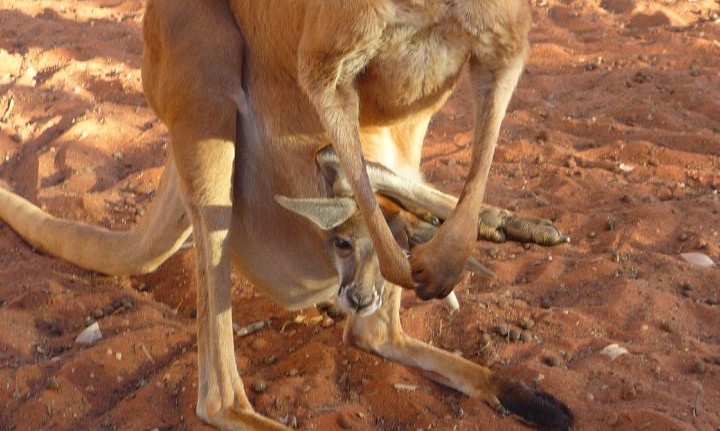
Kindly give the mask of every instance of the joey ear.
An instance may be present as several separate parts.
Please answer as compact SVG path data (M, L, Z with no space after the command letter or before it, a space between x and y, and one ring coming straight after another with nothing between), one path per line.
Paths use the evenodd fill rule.
M411 247L429 242L434 236L438 227L416 217L412 217L405 221L404 225L409 241ZM477 260L474 256L470 256L467 261L465 268L469 271L484 278L495 278L495 273Z
M410 242L411 246L427 243L433 238L438 228L429 223L423 221L414 217L411 219L405 221L405 229Z
M394 239L402 249L406 251L410 249L410 242L405 224L401 217L397 216L386 216L385 217Z
M352 194L352 190L335 151L332 145L327 145L316 152L316 161L321 172L324 177L327 184L335 195L341 195Z
M290 198L278 195L274 197L278 203L287 209L311 221L323 230L331 230L341 225L351 218L357 211L358 207L354 199L350 198Z

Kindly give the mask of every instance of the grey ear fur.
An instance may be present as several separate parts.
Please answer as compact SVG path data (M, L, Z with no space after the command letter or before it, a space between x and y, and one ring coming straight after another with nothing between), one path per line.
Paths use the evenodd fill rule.
M287 209L311 221L323 230L331 230L341 225L351 218L357 211L358 207L354 199L345 197L335 198L290 198L278 195L274 197L278 203Z
M416 225L406 224L406 230L409 240L416 245L425 243L430 241L437 231L438 227L419 219ZM470 256L466 264L465 269L484 278L495 278L495 273L477 260L474 256Z

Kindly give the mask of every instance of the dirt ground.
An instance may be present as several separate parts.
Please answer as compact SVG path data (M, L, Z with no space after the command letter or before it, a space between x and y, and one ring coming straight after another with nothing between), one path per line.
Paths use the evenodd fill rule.
M553 218L573 242L552 248L478 242L477 255L498 275L491 282L468 276L457 289L461 311L450 315L440 302L423 303L407 292L404 300L403 323L411 334L528 382L566 401L576 414L578 430L720 430L720 269L685 262L679 254L696 251L720 262L720 2L713 0L533 0L535 17L529 61L502 128L488 191L488 201L524 214ZM90 273L32 250L0 222L0 430L206 430L194 414L197 372L194 312L193 251L182 251L150 276L111 277ZM145 103L140 86L141 24L144 0L0 0L0 185L13 189L53 214L122 229L142 217L158 183L168 140L167 132ZM328 321L315 309L287 313L236 276L233 288L233 314L239 328L261 320L268 323L261 331L235 338L239 366L258 412L306 430L523 430L528 428L512 417L500 418L487 406L432 383L420 373L341 344L342 320ZM422 162L427 179L441 189L458 194L469 162L472 102L465 82L433 122ZM78 333L97 320L104 337L88 347L73 342ZM612 360L600 351L613 342L629 352Z

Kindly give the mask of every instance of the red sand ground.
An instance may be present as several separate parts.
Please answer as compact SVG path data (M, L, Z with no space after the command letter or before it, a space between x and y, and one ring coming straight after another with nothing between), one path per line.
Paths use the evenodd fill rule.
M720 269L696 267L679 259L680 252L699 251L720 262L720 24L717 0L537 0L530 60L505 120L489 186L489 202L527 214L553 218L574 242L551 249L478 243L478 254L498 275L491 283L468 277L457 290L463 308L450 316L439 302L423 303L407 293L403 318L410 333L509 375L519 376L566 401L576 413L580 430L720 430ZM152 276L108 277L87 272L33 251L7 227L0 224L0 430L161 429L204 429L193 414L196 386L193 252L181 251ZM168 133L144 102L140 82L142 0L0 0L0 182L57 215L123 229L142 215L161 174ZM287 313L239 279L234 283L234 318L239 326L270 318L270 327L236 340L238 363L248 385L263 379L268 389L250 395L259 412L309 429L406 430L526 430L515 418L499 418L490 408L430 382L419 373L341 344L341 322L326 329L311 320L281 328L298 316L314 317L317 310ZM460 91L434 120L423 163L429 182L457 194L469 159L471 104L467 91ZM74 344L75 335L96 318L105 337L89 348ZM498 333L503 324L507 330L529 325L529 342L512 342ZM630 351L613 361L599 352L613 342ZM396 383L418 386L415 391L397 390Z

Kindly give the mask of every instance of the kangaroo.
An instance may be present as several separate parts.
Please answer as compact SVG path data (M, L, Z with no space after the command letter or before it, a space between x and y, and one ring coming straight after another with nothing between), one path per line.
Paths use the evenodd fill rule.
M279 205L266 204L265 210L272 212L281 207L311 223L311 228L298 223L285 224L284 235L295 237L311 232L320 232L323 240L315 245L326 254L326 261L309 262L321 266L328 261L336 273L319 293L311 290L309 285L284 287L296 299L277 299L289 308L300 308L336 296L348 316L342 341L387 358L430 372L433 380L490 404L503 414L515 413L525 421L542 429L570 429L574 420L569 408L548 394L531 390L520 382L496 375L489 369L408 336L402 330L399 313L401 288L383 279L379 267L379 261L365 221L361 216L337 157L331 147L324 147L316 155L319 182L329 197L297 198L274 196ZM105 268L104 272L118 274L150 272L159 264L153 257L159 244L172 244L176 250L192 231L183 208L176 204L181 198L171 158L151 210L138 226L128 231L111 231L81 223L54 218L24 199L0 188L0 219L4 220L34 247L88 268ZM396 242L406 251L432 240L445 217L457 203L457 199L424 183L409 180L374 162L368 162L368 173L382 212L390 227ZM477 220L477 238L497 242L509 240L551 246L569 241L549 220L516 216L508 211L484 204ZM282 426L245 411L238 424L232 416L224 423L210 422L222 429L287 430ZM470 259L468 266L483 275L492 275L487 268ZM280 295L281 289L260 285L266 293ZM231 249L237 253L248 244L232 242ZM208 318L206 309L198 308L199 323ZM261 230L275 225L257 222L253 224ZM313 295L310 301L296 293L302 290ZM199 338L198 344L210 342ZM199 366L212 367L212 363Z
M308 219L327 234L327 248L339 277L338 297L343 308L349 316L344 329L343 341L386 358L429 372L432 379L439 383L486 402L503 414L509 411L518 415L524 420L542 429L563 430L571 428L575 419L568 407L547 394L532 390L520 382L496 375L489 369L409 336L403 332L399 315L401 296L401 288L384 280L380 272L378 260L367 226L359 213L356 201L350 197L315 198L295 199L278 196L276 200L287 209ZM396 240L404 248L417 246L431 239L438 227L410 213L392 200L379 195L378 202Z
M326 234L310 221L274 202L275 195L303 198L333 196L331 188L351 190L372 242L381 274L392 286L413 287L421 298L447 297L463 269L478 234L478 216L486 234L499 240L516 237L553 243L566 240L551 224L482 206L485 185L502 117L522 69L530 23L530 7L527 0L343 0L148 0L143 35L142 81L146 99L170 131L171 149L155 200L144 218L128 231L113 231L52 217L19 196L0 189L0 217L34 247L87 269L110 274L140 274L154 270L181 247L192 231L196 241L198 290L198 417L217 428L229 430L286 430L283 426L254 412L236 367L230 308L230 269L232 265L263 292L286 308L297 309L326 300L338 291L338 274L325 249ZM467 181L459 199L450 199L425 187L402 188L405 183L421 184L420 151L431 116L443 105L464 65L469 62L476 100L476 122L472 161ZM375 198L375 189L419 212L445 221L431 240L412 249L410 261L395 240ZM524 396L522 391L502 391L502 384L484 368L470 374L447 377L480 399L510 408ZM356 317L361 324L355 334L372 331L383 305L374 314ZM346 180L327 183L334 166L342 167ZM330 144L335 148L335 159L320 149ZM386 288L380 297L397 295L395 288ZM394 174L370 166L370 162L382 164ZM396 303L391 296L381 303ZM422 350L416 360L425 361Z

